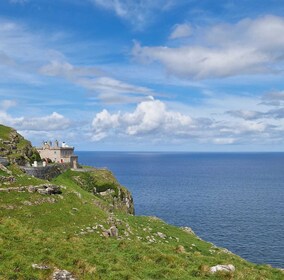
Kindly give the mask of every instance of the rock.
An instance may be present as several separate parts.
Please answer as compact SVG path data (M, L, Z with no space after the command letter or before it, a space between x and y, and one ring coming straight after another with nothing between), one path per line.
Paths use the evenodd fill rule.
M110 232L107 230L106 230L102 232L102 235L107 238L110 237Z
M225 248L222 248L221 251L222 253L229 254L234 254L232 252Z
M32 202L28 201L24 201L21 203L27 206L31 206L34 204Z
M100 194L102 196L106 196L114 193L115 191L112 189L107 189L106 191L98 192L98 194Z
M118 230L116 226L111 226L113 227L109 227L111 228L107 230L103 230L102 235L107 238L110 237L118 237Z
M38 189L34 186L29 186L28 188L28 192L33 193L35 193L37 190Z
M57 193L57 191L52 187L47 187L46 190L47 194L49 194L49 195Z
M76 279L71 273L66 270L57 270L53 273L52 280L76 280Z
M38 189L37 192L44 195L48 194L46 190L47 189Z
M195 235L194 231L189 227L181 227L182 230L190 234L191 234Z
M2 169L2 167L5 167L9 165L9 163L8 159L4 157L0 157L0 169Z
M210 268L210 272L212 273L216 273L218 271L230 272L234 272L235 270L235 269L234 265L230 264L226 265L218 265L211 267Z
M58 186L50 184L44 184L40 185L36 187L34 188L36 188L38 193L42 194L46 194L50 195L55 194L61 194L61 188Z
M167 237L164 233L158 232L157 233L157 234L160 238L165 239Z
M42 270L49 270L50 268L50 267L46 265L32 264L32 268Z
M109 233L110 231L110 236L114 237L118 237L118 230L116 226L112 226L111 228L110 226Z

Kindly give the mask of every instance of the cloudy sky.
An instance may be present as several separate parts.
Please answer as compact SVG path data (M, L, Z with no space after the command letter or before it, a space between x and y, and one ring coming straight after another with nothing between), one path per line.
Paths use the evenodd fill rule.
M284 151L284 6L282 0L178 0L0 0L0 123L14 127L38 146L43 140L58 139L76 146L77 150L196 151Z

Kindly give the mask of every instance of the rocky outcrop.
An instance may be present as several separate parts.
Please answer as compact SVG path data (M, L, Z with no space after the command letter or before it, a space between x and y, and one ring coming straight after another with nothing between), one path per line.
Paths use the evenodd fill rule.
M40 157L36 149L32 147L31 143L25 139L13 129L2 125L0 125L0 157L7 158L10 163L15 163L19 165L24 165L29 164L35 160L40 160Z
M114 197L114 207L117 209L123 210L130 214L135 214L133 198L131 194L126 188L120 187L118 189L118 197L116 200Z
M108 208L109 212L116 210L122 211L130 214L134 214L134 206L133 199L131 193L127 189L120 185L116 179L110 171L105 169L88 168L84 168L80 170L73 170L69 172L69 179L71 178L75 183L85 190L91 192L99 198L104 201L108 203ZM97 203L99 207L100 206L98 201Z

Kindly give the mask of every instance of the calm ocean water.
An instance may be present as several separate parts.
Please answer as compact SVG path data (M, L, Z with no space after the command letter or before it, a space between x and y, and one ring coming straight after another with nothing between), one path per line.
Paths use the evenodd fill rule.
M203 239L230 250L246 259L256 263L265 263L284 268L284 153L156 153L106 152L77 152L80 163L97 167L106 167L113 171L118 180L130 190L134 197L136 215L155 215L176 226L189 226Z

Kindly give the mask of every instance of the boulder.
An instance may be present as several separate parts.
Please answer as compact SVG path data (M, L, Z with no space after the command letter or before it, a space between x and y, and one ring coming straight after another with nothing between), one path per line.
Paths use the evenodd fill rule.
M210 267L210 271L211 273L215 273L219 271L230 272L234 272L235 270L235 269L234 265L230 264L226 265L218 265Z
M107 230L103 230L102 235L107 238L108 237L118 237L118 230L116 226L112 226Z
M116 226L112 226L111 228L110 226L109 233L110 231L110 236L114 237L118 237L118 230Z

